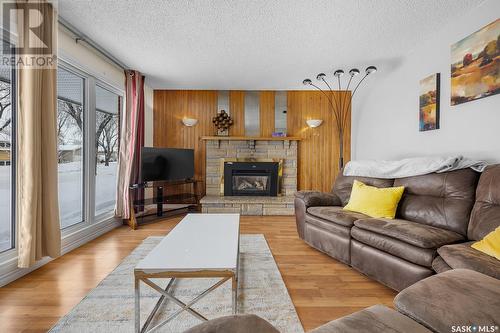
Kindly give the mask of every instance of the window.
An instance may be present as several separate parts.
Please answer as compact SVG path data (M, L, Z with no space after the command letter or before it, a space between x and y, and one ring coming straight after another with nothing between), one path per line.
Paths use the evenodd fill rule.
M58 160L59 204L61 228L65 228L84 221L83 207L84 183L84 128L85 124L84 93L85 79L63 68L59 68L57 72L57 79L58 99L57 103L58 111L57 119L58 143Z
M15 125L15 113L13 112L12 97L14 94L14 87L13 72L11 68L5 67L0 67L0 216L0 252L4 252L13 248L15 236L14 211L14 188L15 172L13 160L15 161L14 155Z
M57 72L58 83L58 121L59 203L61 227L69 233L106 219L112 216L116 199L116 184L119 137L119 117L123 104L123 96L121 92L91 75L61 60Z
M121 109L122 97L115 93L96 84L95 90L96 100L96 131L95 135L96 155L96 172L95 195L95 216L99 216L113 211L116 199L116 183L118 152L119 120L119 113Z

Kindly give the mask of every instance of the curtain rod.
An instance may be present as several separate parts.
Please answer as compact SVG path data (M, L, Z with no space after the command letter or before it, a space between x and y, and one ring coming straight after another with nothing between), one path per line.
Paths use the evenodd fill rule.
M119 67L124 70L129 69L126 65L116 58L95 42L72 25L59 15L58 21L61 25L73 34L76 40L76 42L81 41L85 42L87 44L112 62Z

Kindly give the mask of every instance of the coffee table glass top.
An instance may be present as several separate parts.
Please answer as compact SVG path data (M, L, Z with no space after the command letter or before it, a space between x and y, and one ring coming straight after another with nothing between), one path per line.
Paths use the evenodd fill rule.
M239 214L188 214L173 230L169 232L151 252L135 266L135 270L150 273L170 271L181 272L187 272L209 270L228 270L235 271L237 267L239 240Z

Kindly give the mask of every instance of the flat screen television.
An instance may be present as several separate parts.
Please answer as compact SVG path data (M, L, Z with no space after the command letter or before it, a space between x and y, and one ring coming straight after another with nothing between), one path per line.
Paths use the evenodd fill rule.
M143 147L141 151L141 177L143 182L152 181L170 181L190 179L194 177L194 149L163 148Z

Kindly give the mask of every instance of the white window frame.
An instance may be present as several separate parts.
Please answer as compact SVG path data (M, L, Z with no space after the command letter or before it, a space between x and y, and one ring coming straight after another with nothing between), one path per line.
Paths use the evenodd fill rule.
M90 157L95 156L95 117L95 86L98 85L122 97L121 113L124 113L126 102L125 91L109 81L101 75L79 64L79 62L64 54L64 52L59 52L58 65L69 71L85 78L84 95L84 177L83 215L84 221L68 227L61 230L61 253L64 254L113 229L123 224L122 220L114 217L112 212L95 216L95 182L94 171L95 159ZM24 269L17 268L18 252L18 230L16 221L14 248L0 253L0 287L42 266L53 259L46 257L30 268Z
M121 90L114 86L100 79L96 79L94 86L94 94L93 125L94 123L93 132L93 143L94 143L97 138L95 136L95 121L96 115L97 109L96 111L95 91L95 87L98 86L109 91L118 95L121 99L121 109L118 115L119 123L118 125L120 129L121 124L122 114L124 112L125 104L125 94L123 90ZM115 212L111 211L107 213L103 213L94 216L96 221L101 221L110 218L114 217L114 213ZM95 176L93 179L94 184L93 185L93 190L92 192L94 195L93 201L94 205L92 212L93 215L95 212ZM95 145L93 145L93 155L89 156L96 156ZM95 159L91 158L93 159L95 164ZM93 167L95 167L94 163ZM119 142L118 147L119 149Z
M62 238L73 235L79 231L99 223L113 218L113 211L95 216L95 176L94 172L96 165L96 161L94 157L96 153L95 144L96 100L95 89L96 85L115 93L121 97L122 103L120 112L123 112L124 106L125 94L123 90L111 84L106 80L87 70L82 66L69 59L59 59L58 65L64 69L84 78L84 150L84 175L83 218L83 222L77 223L71 226L61 229Z

